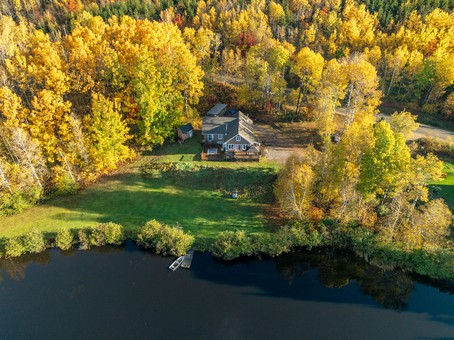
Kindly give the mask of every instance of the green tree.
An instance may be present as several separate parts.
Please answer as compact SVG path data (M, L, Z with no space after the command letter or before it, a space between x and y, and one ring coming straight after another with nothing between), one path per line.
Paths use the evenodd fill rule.
M117 164L133 156L133 152L125 144L130 137L128 134L129 129L123 121L121 116L114 106L115 104L100 94L93 93L92 98L92 113L84 118L85 135L87 140L86 144L89 145L88 156L95 171L106 172L115 169Z
M389 124L385 121L381 121L374 126L374 141L373 145L363 156L361 160L361 172L358 184L358 190L365 195L372 195L372 199L378 194L384 197L389 196L393 196L395 190L402 187L403 183L408 180L409 167L411 163L411 157L409 148L405 145L405 139L403 134L399 132L394 132Z

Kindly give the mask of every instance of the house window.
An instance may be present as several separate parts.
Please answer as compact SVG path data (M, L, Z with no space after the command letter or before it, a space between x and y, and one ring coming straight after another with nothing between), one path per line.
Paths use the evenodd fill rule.
M212 141L214 138L213 134L208 134L208 141Z
M242 150L245 151L247 147L247 145L245 144L242 145Z
M228 144L228 150L234 150L234 144Z
M241 136L237 135L236 137L236 141L241 141Z
M223 138L223 134L218 134L218 140L222 140Z

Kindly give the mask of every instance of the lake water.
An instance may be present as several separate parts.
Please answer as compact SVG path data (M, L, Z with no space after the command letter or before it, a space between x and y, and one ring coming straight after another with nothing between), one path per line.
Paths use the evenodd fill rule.
M227 263L215 261L210 255L196 253L191 270L180 269L172 273L167 268L174 258L164 258L141 250L129 242L125 248L106 248L65 253L56 250L0 262L0 339L432 339L454 339L454 282L430 282L396 271L384 271L368 265L349 254L341 254L326 250L286 255L273 259L251 259Z

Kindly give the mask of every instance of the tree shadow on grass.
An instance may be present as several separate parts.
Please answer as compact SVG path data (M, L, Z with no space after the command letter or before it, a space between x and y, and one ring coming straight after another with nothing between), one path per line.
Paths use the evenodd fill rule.
M444 199L445 201L449 206L451 210L454 210L454 185L442 184L435 184L431 185L431 190L435 195L436 196Z
M200 132L196 132L193 137L181 143L175 140L171 140L167 141L161 146L157 146L151 151L145 151L144 155L162 156L179 155L194 155L193 160L200 160L200 154L202 150L201 143L201 136ZM188 161L189 159L185 158L184 160Z

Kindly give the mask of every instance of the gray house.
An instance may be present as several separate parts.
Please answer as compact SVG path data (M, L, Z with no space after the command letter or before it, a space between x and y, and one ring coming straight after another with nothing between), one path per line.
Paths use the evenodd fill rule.
M214 154L225 153L227 158L238 158L234 153L243 154L249 154L258 156L260 152L259 149L259 144L253 134L253 121L241 112L237 112L231 115L213 116L208 116L203 117L202 133L203 137L203 142L208 154Z

